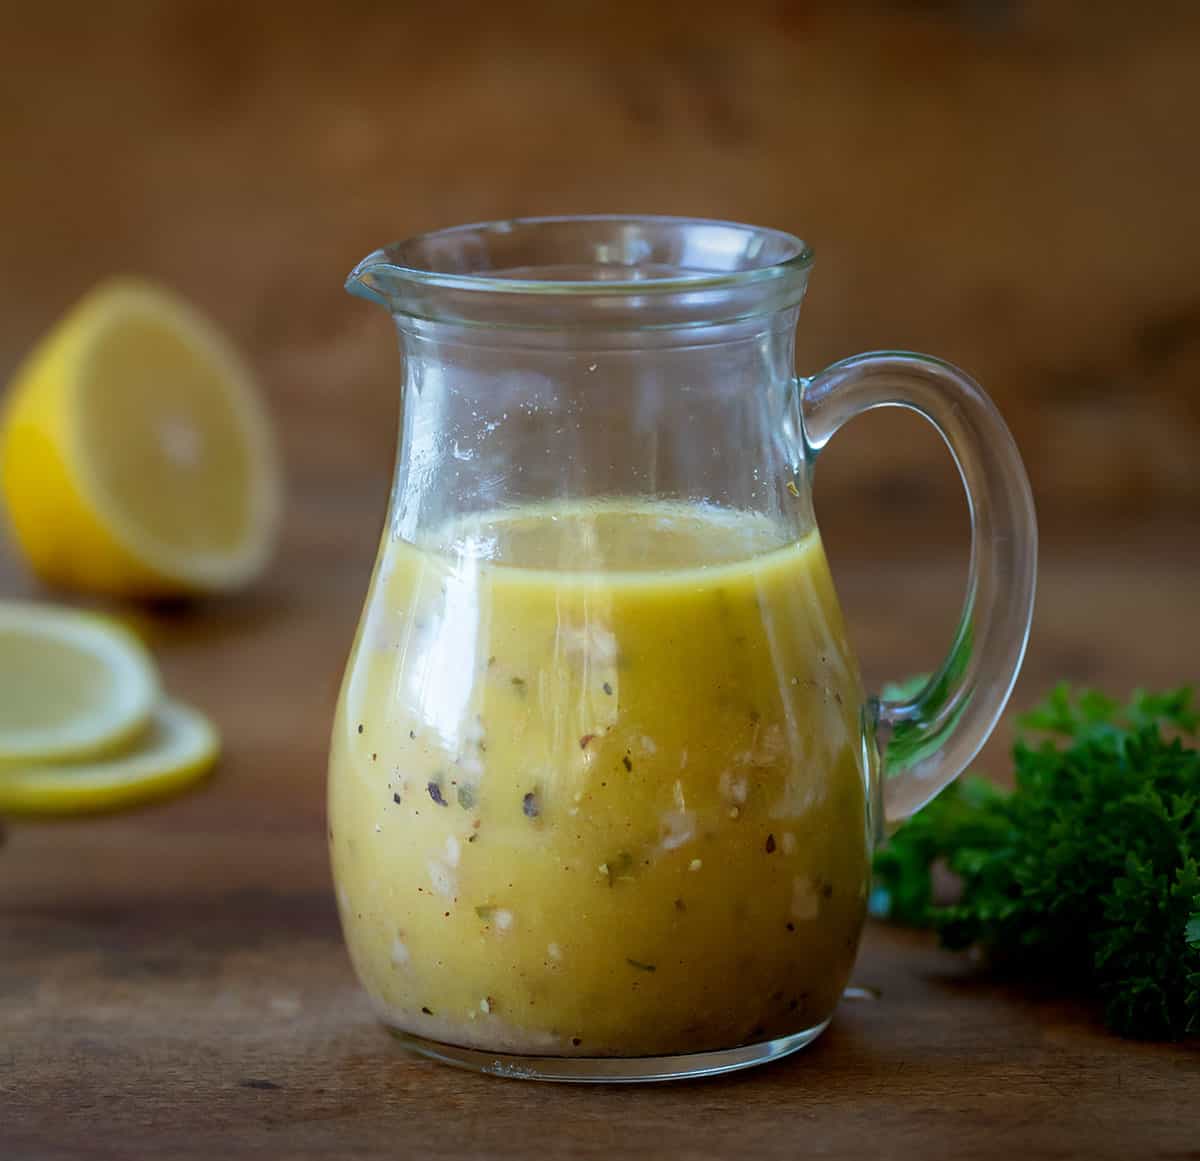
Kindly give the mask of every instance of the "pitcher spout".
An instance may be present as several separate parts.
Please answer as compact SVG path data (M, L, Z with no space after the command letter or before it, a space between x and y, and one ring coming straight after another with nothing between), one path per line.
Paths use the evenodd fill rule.
M352 269L345 282L345 288L351 294L391 309L393 301L393 289L397 268L389 259L386 251L381 249L373 252L363 259Z

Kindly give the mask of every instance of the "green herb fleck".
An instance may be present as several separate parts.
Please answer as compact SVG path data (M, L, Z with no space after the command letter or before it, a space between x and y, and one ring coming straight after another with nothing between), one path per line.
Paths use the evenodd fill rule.
M639 961L635 959L627 957L626 963L637 970L645 972L652 973L656 971L656 965Z
M514 689L519 695L524 696L526 691L526 683L525 679L518 676L513 676L511 679L511 684Z
M459 785L457 789L457 797L458 805L462 808L468 810L472 809L475 805L476 799L474 790L470 786L464 785Z
M493 916L496 909L495 905L486 904L476 906L474 910L478 918L485 922L489 922Z

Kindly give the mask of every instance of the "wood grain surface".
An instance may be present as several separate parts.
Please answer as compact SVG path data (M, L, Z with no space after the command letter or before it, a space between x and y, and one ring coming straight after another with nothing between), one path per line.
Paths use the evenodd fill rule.
M96 278L126 270L166 279L220 319L250 355L278 420L288 465L289 507L282 553L260 585L234 600L155 609L120 609L154 644L171 689L209 711L225 734L225 758L198 793L134 814L54 824L13 824L0 854L0 1158L581 1157L1200 1158L1200 1057L1195 1048L1118 1041L1076 1000L1004 987L920 935L871 925L855 978L880 998L843 1004L829 1033L806 1053L734 1078L631 1090L575 1089L479 1078L405 1056L371 1019L341 946L323 843L323 768L332 705L382 520L393 447L397 361L386 319L341 294L344 271L374 245L422 228L519 213L617 209L715 214L795 229L816 243L820 260L800 334L802 368L873 345L927 348L971 367L999 399L1029 460L1045 532L1038 610L1018 708L1064 677L1120 692L1200 677L1200 402L1197 6L958 4L378 4L131 2L108 6L41 3L7 15L0 43L0 378L46 325ZM961 597L967 527L945 450L913 420L871 417L839 437L821 467L817 507L862 663L871 683L930 666L947 646ZM0 541L0 595L41 594ZM1004 778L1007 721L980 764Z

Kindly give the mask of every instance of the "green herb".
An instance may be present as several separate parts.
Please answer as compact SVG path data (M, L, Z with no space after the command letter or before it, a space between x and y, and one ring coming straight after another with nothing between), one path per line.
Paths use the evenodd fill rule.
M1049 977L1096 997L1111 1028L1124 1036L1175 1040L1200 1032L1200 750L1183 744L1200 722L1189 687L1160 694L1136 693L1125 707L1094 691L1074 692L1064 684L1018 723L1023 731L1052 735L1036 745L1021 737L1014 746L1015 790L1007 793L974 776L955 784L903 826L877 855L872 910L904 922L933 925L949 948L983 947L994 964L1025 979ZM942 861L962 884L958 902L939 906L932 899L931 867Z
M473 789L469 786L464 784L457 787L457 800L460 807L469 810L475 805L475 794Z
M630 851L621 851L612 859L600 865L600 873L605 875L609 886L613 886L618 879L633 877L635 859Z
M485 922L490 922L496 909L495 905L477 905L474 909L478 918Z
M640 971L651 973L656 972L656 965L639 961L632 958L627 958L626 961L628 965Z

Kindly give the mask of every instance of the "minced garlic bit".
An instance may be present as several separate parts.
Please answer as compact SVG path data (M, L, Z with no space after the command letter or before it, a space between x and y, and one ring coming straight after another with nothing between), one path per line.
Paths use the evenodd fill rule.
M459 864L461 848L459 841L455 836L451 835L446 837L445 849L446 851L445 860L449 867L455 867Z
M561 949L556 942L551 942L547 948L547 953L550 959L557 961L562 959L562 955Z
M486 1014L490 1014L492 1011L492 1002L491 997L485 997L480 1000L479 1005L480 1011Z
M739 807L735 806L729 809L728 814L729 819L737 820L740 816L740 811Z
M703 866L702 859L696 858L689 863L689 871L695 872L700 870Z
M784 855L790 855L796 852L797 846L797 842L793 833L786 832L782 835L781 844L781 848Z
M673 810L662 813L661 826L662 831L661 846L666 850L676 849L692 839L695 835L696 816L694 812L683 810Z
M512 927L513 921L513 913L507 909L497 909L492 916L492 921L495 927L499 931L507 931Z
M427 863L427 869L433 890L437 894L448 898L453 897L456 892L456 879L451 869L443 861L430 859Z
M410 955L407 946L398 935L393 941L391 952L391 961L393 965L398 967L407 964L410 959Z
M737 774L727 770L721 773L719 781L720 794L728 801L736 805L741 805L746 802L748 795L748 781L745 775Z
M597 868L599 874L604 877L608 878L611 872L607 863L600 863Z
M793 881L793 891L791 913L794 918L800 920L811 920L817 918L820 910L820 899L814 882L808 876L796 876Z

